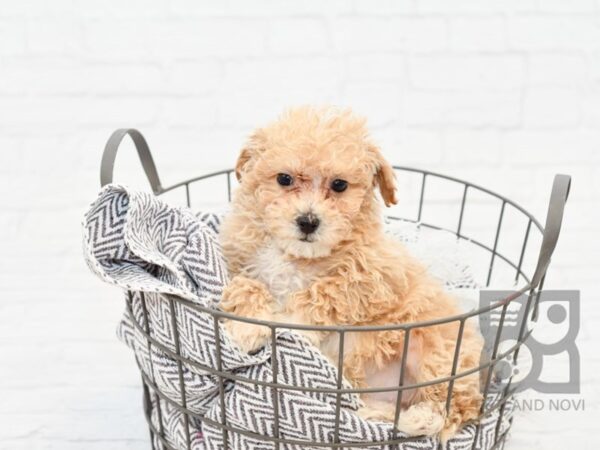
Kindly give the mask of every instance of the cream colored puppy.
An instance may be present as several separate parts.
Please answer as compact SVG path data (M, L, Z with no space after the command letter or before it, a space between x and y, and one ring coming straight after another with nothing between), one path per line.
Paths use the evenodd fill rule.
M233 209L223 224L221 239L232 279L225 292L221 305L223 310L247 317L315 325L374 325L419 322L450 316L459 312L452 298L400 244L384 234L379 203L374 192L377 187L386 206L396 203L394 171L368 137L364 119L356 118L348 109L301 107L287 112L276 121L256 131L243 149L236 166L236 174L240 184L232 203ZM404 393L398 429L412 435L441 433L444 439L453 435L461 424L477 417L481 401L477 373L455 380L450 413L445 414L448 383L436 384ZM376 387L397 386L404 344L404 331L350 332L344 344L344 376L356 387ZM425 382L450 375L459 323L455 323L415 329L410 333L404 384ZM241 348L250 352L263 345L269 337L269 328L230 321L226 325L228 331ZM363 396L366 406L359 412L363 417L393 421L396 392ZM458 373L478 366L482 340L468 324L464 331L458 367ZM307 335L332 361L337 361L338 333L312 332Z

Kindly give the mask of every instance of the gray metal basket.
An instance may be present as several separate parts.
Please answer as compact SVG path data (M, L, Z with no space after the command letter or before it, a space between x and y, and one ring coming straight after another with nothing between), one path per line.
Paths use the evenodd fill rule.
M449 231L455 235L457 240L465 242L488 254L482 271L481 286L489 286L498 263L514 272L514 281L519 287L497 302L470 312L429 322L394 324L378 326L313 326L286 324L239 317L217 310L206 308L177 297L165 296L165 301L170 303L171 312L177 302L212 316L215 323L216 343L220 342L217 322L223 318L267 326L272 330L272 353L277 353L276 329L324 330L339 334L339 351L337 389L329 389L306 386L303 391L324 391L337 396L334 442L320 442L282 438L279 434L279 407L274 394L274 436L254 434L252 438L265 443L266 448L384 448L404 448L402 444L413 439L394 435L391 440L372 442L339 442L340 399L344 393L397 391L396 418L401 412L400 404L403 390L433 383L447 383L449 388L446 409L451 405L453 384L456 379L480 371L484 398L488 399L494 367L501 361L509 358L516 362L520 348L532 332L531 321L535 321L539 294L543 288L546 272L559 235L564 209L570 186L570 176L555 175L545 226L518 204L485 188L449 176L408 167L393 166L400 180L411 175L416 184L416 214L412 217L390 216L394 219L417 223L420 227ZM344 333L389 330L404 330L407 345L411 332L417 329L452 322L460 324L451 375L426 383L407 385L403 382L404 358L397 387L372 387L360 389L344 389L343 382ZM222 371L218 344L216 366L203 368L218 379L221 405L221 422L211 420L187 409L182 364L193 362L180 355L178 328L174 320L174 351L162 346L161 350L178 361L181 399L176 401L164 394L156 384L142 371L145 410L153 448L176 449L165 437L162 421L161 404L176 408L184 415L187 449L191 450L189 422L209 423L223 432L223 447L228 449L228 441L233 433L252 434L227 423L224 402L224 380L236 380L236 375ZM222 179L222 188L226 189L227 199L231 200L232 184L231 169L203 175L166 187L162 186L146 141L139 131L132 129L120 129L113 133L106 145L101 164L101 186L113 181L113 168L119 145L127 134L132 138L153 193L159 195L174 191L182 191L187 205L191 205L190 186L213 180ZM465 322L493 312L499 313L498 329L489 359L474 370L457 373L457 364ZM454 227L443 226L423 219L428 206L427 197L428 187L432 182L461 187L456 202L456 223ZM475 196L493 201L497 206L492 242L487 243L468 235L464 228L465 211L478 206L477 202L470 200ZM498 410L498 418L491 448L503 448L509 429L501 430L500 426L507 403L516 390L511 387L512 375L492 405L487 402L482 404L472 448L477 448L480 420ZM511 348L500 352L499 343L509 304L524 294L527 299L516 342ZM507 228L503 226L508 209L524 219L524 228L518 240L519 250L515 257L508 256L499 250L499 243ZM541 241L533 269L529 271L524 268L526 252L536 234ZM268 387L276 394L278 390L297 389L277 382L277 365L273 363L273 382L255 381L243 378L244 382ZM146 314L144 323L133 324L145 337L148 348L160 344L149 333L151 325ZM158 426L152 421L152 408L157 408ZM511 229L511 237L514 241L515 230Z

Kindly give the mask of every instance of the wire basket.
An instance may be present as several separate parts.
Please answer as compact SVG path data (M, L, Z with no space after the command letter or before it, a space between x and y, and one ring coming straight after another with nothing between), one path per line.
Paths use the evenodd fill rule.
M507 405L516 391L510 376L490 402L494 370L501 361L517 361L520 348L530 335L537 317L538 302L552 254L557 242L570 185L570 177L558 174L554 180L545 226L518 204L487 189L453 177L414 168L394 166L404 199L402 204L413 207L412 212L392 210L389 219L415 224L420 228L447 231L458 241L476 250L481 257L476 276L480 287L499 286L511 289L498 301L455 316L427 322L366 326L313 326L278 323L235 316L216 309L207 308L175 296L163 296L170 310L173 330L172 349L160 344L150 331L154 325L147 314L144 293L141 293L144 320L133 324L143 336L149 351L155 346L177 361L180 395L178 400L164 393L154 380L154 370L150 375L141 368L144 392L144 407L153 449L192 450L192 426L212 425L222 432L222 448L230 448L236 434L250 435L255 441L264 443L263 448L405 448L402 444L415 439L394 433L391 439L367 442L341 442L339 437L341 396L348 393L397 392L396 417L401 413L401 393L408 388L418 388L426 383L407 385L402 381L405 362L403 358L398 385L393 387L346 388L343 383L344 335L350 332L402 330L407 342L411 333L420 328L456 322L458 329L452 371L449 375L432 382L448 384L447 412L451 406L454 380L470 374L457 371L462 334L467 321L480 320L483 315L497 315L497 331L491 344L489 357L475 369L480 375L484 401L474 428L473 448L478 448L481 421L492 413L498 414L491 444L485 448L503 448L510 426L501 426ZM221 412L219 420L210 419L190 409L187 404L183 366L195 363L181 354L179 344L179 330L174 310L178 304L209 314L215 322L216 343L220 342L218 321L226 319L267 326L272 330L271 353L276 356L278 349L275 331L285 329L294 330L325 331L339 334L336 389L303 386L301 391L321 391L336 397L335 428L331 443L281 437L279 431L280 415L277 392L299 388L278 382L277 358L272 358L273 379L269 382L248 379L222 370L220 349L218 344L216 367L203 367L218 381ZM112 182L114 162L121 141L128 135L132 138L147 178L154 194L178 193L187 206L192 206L192 192L204 192L213 201L219 188L223 193L223 203L230 200L235 181L231 169L203 175L166 187L162 186L145 138L134 128L114 131L105 148L101 165L101 186ZM224 399L227 381L237 381L264 386L273 391L274 422L272 435L252 434L227 422ZM517 298L525 298L516 341L508 349L502 349L500 343L509 308ZM164 434L163 408L176 409L184 417L183 446L178 446ZM468 227L469 217L483 217L491 220L490 226ZM509 274L510 282L497 277L498 273ZM504 250L506 241L514 245L514 251ZM483 232L489 233L488 241L481 237ZM520 221L521 226L514 225L515 220Z

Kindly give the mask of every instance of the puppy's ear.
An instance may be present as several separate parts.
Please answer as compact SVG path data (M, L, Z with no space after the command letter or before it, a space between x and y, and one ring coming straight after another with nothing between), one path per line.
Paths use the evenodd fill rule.
M252 134L243 148L238 158L235 169L235 173L238 181L241 181L243 174L250 171L257 157L264 149L264 138L263 133L259 130Z
M385 160L380 151L379 148L374 145L369 145L369 151L374 160L375 168L375 176L374 181L378 186L382 197L386 206L390 206L397 203L396 193L395 174L391 165Z

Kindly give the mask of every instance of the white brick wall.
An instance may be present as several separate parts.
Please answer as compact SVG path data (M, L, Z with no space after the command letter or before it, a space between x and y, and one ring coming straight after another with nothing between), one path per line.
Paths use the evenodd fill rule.
M583 322L580 339L587 413L533 413L518 419L509 449L593 448L598 439L594 419L600 405L596 374L600 364L594 348L600 309L593 293L598 280L600 173L600 1L588 0L346 0L316 1L98 0L0 1L0 249L0 360L0 449L148 449L141 411L139 380L131 355L113 336L122 305L117 292L90 276L81 259L79 223L82 211L98 190L98 169L102 147L110 132L117 127L139 127L147 136L165 183L232 164L243 140L250 130L288 106L301 103L332 103L348 105L369 117L374 135L391 161L461 176L506 194L542 218L553 174L561 171L575 176L563 234L548 282L550 286L583 289ZM144 187L137 160L126 145L117 167L117 178Z

